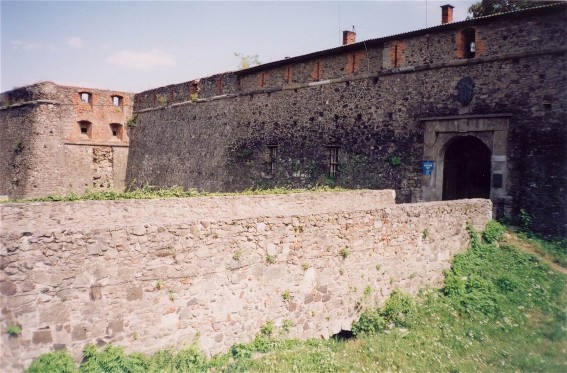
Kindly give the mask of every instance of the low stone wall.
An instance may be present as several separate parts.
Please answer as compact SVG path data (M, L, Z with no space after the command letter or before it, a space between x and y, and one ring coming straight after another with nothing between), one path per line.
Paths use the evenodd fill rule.
M440 285L453 256L467 247L468 237L465 225L468 220L480 229L491 217L491 203L487 200L470 200L393 205L393 191L354 191L348 192L261 196L211 197L157 200L101 201L62 203L0 204L0 234L1 354L0 372L20 371L42 353L65 347L78 359L86 343L104 345L110 343L124 346L128 351L153 351L171 346L178 348L197 341L206 353L225 352L233 343L250 341L268 320L278 326L291 325L289 337L327 337L344 329L348 330L364 306L383 302L396 287L412 293L423 287ZM22 326L21 336L9 336L5 331L8 325Z

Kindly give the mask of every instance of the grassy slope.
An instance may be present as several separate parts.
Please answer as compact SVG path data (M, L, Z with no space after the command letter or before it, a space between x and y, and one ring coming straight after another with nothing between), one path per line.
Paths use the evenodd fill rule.
M193 348L179 353L162 352L150 357L135 355L124 356L120 349L112 347L105 352L98 352L93 348L87 349L86 358L80 370L84 372L151 372L216 371L237 372L241 371L270 372L334 372L338 371L399 372L567 372L567 301L566 276L552 269L533 254L521 251L507 243L487 244L475 238L468 251L455 257L451 271L447 271L445 289L424 291L415 302L403 303L405 298L391 299L383 309L368 309L366 314L375 318L362 318L357 325L359 333L356 339L346 341L328 340L295 341L269 337L266 329L253 343L234 346L229 353L206 361ZM378 320L380 332L364 333L372 323L363 320ZM54 371L34 369L48 366L37 361L28 372ZM43 359L62 361L67 357L44 355ZM539 251L536 241L521 241L526 245L532 246L533 251ZM565 247L555 247L552 251L562 251Z
M236 362L231 368L243 368L252 371L307 371L330 372L336 371L467 372L503 372L507 371L542 372L567 372L567 325L566 321L567 295L565 275L552 270L535 256L510 245L487 244L475 239L470 250L456 257L451 270L446 276L446 287L441 291L430 290L421 294L415 308L403 320L404 327L391 326L384 331L345 342L335 341L309 341L287 350L272 353L255 360ZM524 245L531 245L534 251L540 252L542 241L524 241ZM557 245L551 251L561 251L561 246Z

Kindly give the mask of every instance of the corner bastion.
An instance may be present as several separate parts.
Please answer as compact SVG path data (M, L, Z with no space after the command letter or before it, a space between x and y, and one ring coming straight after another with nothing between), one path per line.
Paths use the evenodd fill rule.
M292 325L287 336L326 338L342 330L348 330L365 307L382 303L395 288L414 294L421 288L440 285L454 255L465 250L468 244L467 221L480 230L491 217L491 201L480 199L396 205L394 191L356 191L257 196L231 196L152 200L94 201L51 203L9 203L0 205L0 294L1 298L0 329L16 324L23 330L19 336L1 335L1 372L21 371L42 353L65 348L78 359L87 343L102 346L111 343L125 347L127 351L152 352L172 346L178 349L195 342L208 354L224 352L233 344L252 340L266 322L272 321L276 327Z

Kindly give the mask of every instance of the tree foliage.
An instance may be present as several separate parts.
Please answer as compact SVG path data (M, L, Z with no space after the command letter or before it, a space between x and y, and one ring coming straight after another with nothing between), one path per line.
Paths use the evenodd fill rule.
M239 58L239 60L238 69L241 70L260 65L261 63L257 54L253 55L247 55L239 53L234 52L234 56L238 58Z
M472 18L475 18L495 14L519 10L554 3L554 1L544 1L522 0L482 0L469 7L468 12Z

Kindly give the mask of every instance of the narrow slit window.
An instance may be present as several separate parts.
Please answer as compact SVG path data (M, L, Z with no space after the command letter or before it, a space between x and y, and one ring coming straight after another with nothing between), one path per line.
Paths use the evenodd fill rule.
M333 179L336 179L338 175L339 169L339 151L340 147L338 146L330 146L328 147L329 157L329 177Z
M278 145L276 144L269 144L271 145L267 145L268 153L268 157L267 170L270 176L274 175L275 170L275 166L277 158Z
M398 45L394 45L394 68L397 68L398 66Z

